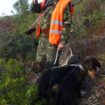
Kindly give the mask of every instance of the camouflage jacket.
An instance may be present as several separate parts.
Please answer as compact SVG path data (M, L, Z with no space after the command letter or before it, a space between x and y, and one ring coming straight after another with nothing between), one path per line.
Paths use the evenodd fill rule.
M64 20L67 16L68 18L64 23L63 33L62 34L60 43L66 44L65 43L68 38L68 34L70 30L71 23L69 22L71 22L70 18L69 5L66 9L63 17L64 17ZM48 8L48 12L45 14L43 14L45 15L41 17L40 22L41 29L49 28L50 27L51 15L53 11L55 6L51 6ZM65 24L66 23L68 24ZM42 32L42 34L43 34L43 33Z

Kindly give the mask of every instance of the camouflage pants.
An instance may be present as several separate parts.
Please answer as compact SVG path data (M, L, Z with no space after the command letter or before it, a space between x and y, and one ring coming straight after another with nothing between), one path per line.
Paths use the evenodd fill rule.
M56 46L51 46L49 43L48 38L46 38L42 35L39 40L37 51L36 60L38 62L43 62L47 64L47 66L52 66L55 59L56 52L57 48Z

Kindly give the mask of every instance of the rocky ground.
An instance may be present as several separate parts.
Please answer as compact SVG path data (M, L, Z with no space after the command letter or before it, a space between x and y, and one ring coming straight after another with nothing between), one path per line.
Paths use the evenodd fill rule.
M101 77L97 77L97 78L94 82L94 84L92 81L91 86L90 92L89 90L88 93L83 96L81 101L80 105L105 105L105 76L99 76Z

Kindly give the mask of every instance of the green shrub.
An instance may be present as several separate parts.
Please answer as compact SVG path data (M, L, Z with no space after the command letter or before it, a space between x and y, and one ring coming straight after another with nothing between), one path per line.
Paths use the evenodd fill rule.
M33 101L33 99L37 98L37 86L34 84L29 84L28 81L28 77L25 72L24 68L15 60L14 59L10 59L7 61L6 61L2 59L0 59L0 68L2 65L3 70L4 71L0 72L0 105L31 105Z
M23 61L35 60L36 51L37 43L39 42L32 37L29 37L25 35L8 35L8 37L5 37L3 40L3 41L0 46L0 58L4 58L8 60L10 58L14 58L18 60Z

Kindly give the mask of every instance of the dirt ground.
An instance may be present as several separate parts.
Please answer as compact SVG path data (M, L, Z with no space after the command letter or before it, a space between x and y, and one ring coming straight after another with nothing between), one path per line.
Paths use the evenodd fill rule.
M94 82L92 81L91 85L90 83L91 87L90 91L88 91L88 93L82 97L82 99L80 105L105 105L105 76L101 75L102 76L98 76Z

